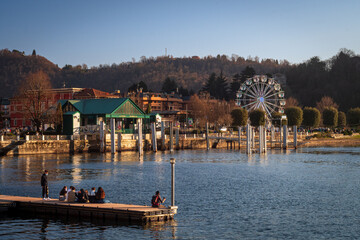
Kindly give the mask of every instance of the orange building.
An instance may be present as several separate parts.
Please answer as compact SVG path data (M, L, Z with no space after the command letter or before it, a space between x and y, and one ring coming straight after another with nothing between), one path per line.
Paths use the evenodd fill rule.
M176 111L181 111L185 110L183 104L183 99L177 94L173 93L169 94L165 93L143 92L139 91L141 92L132 92L128 93L128 97L130 98L139 106L145 111L146 111L149 105L150 105L152 112Z
M188 102L186 102L182 99L180 95L174 93L166 94L168 93L163 93L145 92L139 91L137 92L132 92L128 93L128 97L132 99L136 104L146 112L146 111L150 105L151 113L159 113L164 120L168 119L173 121L179 118L180 115L187 115L187 106Z

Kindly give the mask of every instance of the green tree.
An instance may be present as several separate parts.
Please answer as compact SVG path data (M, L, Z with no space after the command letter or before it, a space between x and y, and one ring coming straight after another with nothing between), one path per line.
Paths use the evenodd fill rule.
M232 123L233 126L245 126L247 124L248 118L248 111L244 108L236 108L238 109L234 109L231 111Z
M142 89L143 92L148 92L148 88L145 82L141 81L139 83L135 83L131 85L128 89L128 92L135 92L141 89Z
M230 99L235 99L236 97L236 93L239 89L241 84L240 81L241 79L241 75L237 74L234 75L232 80L233 80L230 85Z
M251 78L252 77L256 74L256 70L255 72L254 68L247 66L246 67L241 73L241 82L244 82L247 78Z
M168 77L167 77L164 82L162 86L162 92L168 93L175 92L176 92L178 86L177 85L176 81L171 79Z
M260 109L258 109L251 111L249 114L250 121L252 126L258 127L259 126L264 126L266 121L265 117L266 115L265 111L264 111Z
M285 125L282 119L283 114L278 112L273 112L271 115L271 120L272 124L276 127L279 127L281 122L282 125Z
M332 107L328 107L324 109L322 114L323 120L323 122L324 126L332 128L337 126L338 124L338 112L336 108Z
M147 108L145 112L146 114L150 114L152 111L150 102L147 106Z
M338 113L338 127L341 127L342 128L346 126L346 114L344 112L340 111Z
M360 126L360 109L359 107L357 108L351 108L347 113L347 121L349 125L349 126L356 127Z
M215 97L218 99L224 99L228 100L229 99L228 92L228 85L225 75L224 77L222 70L217 78L215 83L216 87Z
M188 89L185 88L181 86L178 90L179 91L177 92L183 96L189 96L189 92Z
M304 127L313 128L318 127L320 123L321 117L320 111L318 109L310 107L305 107L303 111L303 120L302 125L306 126Z
M32 53L32 56L36 56L36 50L34 49Z
M217 89L216 88L216 80L217 78L215 73L213 72L209 77L206 83L206 84L203 89L204 90L208 92L209 92L210 95L215 97Z
M287 117L288 121L288 125L291 126L295 126L299 127L301 124L303 120L303 112L301 108L297 107L287 107L289 108L285 108L285 113Z

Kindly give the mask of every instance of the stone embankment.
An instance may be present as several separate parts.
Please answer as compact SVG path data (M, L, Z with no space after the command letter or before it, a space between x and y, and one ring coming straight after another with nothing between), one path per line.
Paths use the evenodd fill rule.
M100 141L98 135L80 140L16 140L0 141L0 156L8 155L6 156L33 154L52 154L67 153L100 152ZM320 139L316 138L306 139L307 137L303 136L299 136L298 141L298 147L360 147L360 138L338 136L334 136L334 138L326 138ZM195 138L180 138L177 146L174 140L173 150L188 149L206 149L207 147L206 139L202 137ZM238 141L234 140L218 139L209 139L210 148L227 149L239 149ZM137 151L137 147L138 141L133 137L121 140L121 151ZM157 139L157 150L170 150L170 140L167 138L163 147L161 139ZM146 137L143 141L144 151L152 151L151 139ZM268 137L267 148L282 148L279 142L271 144L270 139ZM106 143L105 152L111 152L111 142L109 138L107 138ZM240 148L245 149L245 140L242 139ZM292 148L292 143L290 141L289 143L288 147ZM117 147L117 139L115 145Z
M70 153L95 152L100 152L100 142L97 140L32 140L28 141L22 140L17 141L13 140L11 141L0 141L0 156L9 155L7 156L30 154L47 154ZM178 147L177 148L174 143L174 149L206 149L206 140L204 139L190 138L192 139L180 139ZM121 141L121 151L137 151L137 140L126 139ZM224 140L219 142L215 140L210 140L210 145L219 148L230 148L229 144ZM161 145L161 140L159 139L157 143L158 150L169 149L169 139L166 140L164 148ZM144 151L151 151L151 140L143 140ZM105 151L110 153L111 147L111 142L107 139Z

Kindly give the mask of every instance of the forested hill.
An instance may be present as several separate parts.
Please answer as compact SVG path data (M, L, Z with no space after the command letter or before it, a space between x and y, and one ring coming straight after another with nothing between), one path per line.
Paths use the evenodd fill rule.
M35 72L41 70L48 74L51 79L54 79L61 69L60 69L54 64L45 58L40 56L37 56L35 50L31 56L25 56L24 53L16 50L10 51L6 49L0 51L0 97L12 97L22 80L31 72Z
M324 96L331 96L343 111L360 105L360 57L348 50L341 50L335 57L322 62L317 56L301 64L289 64L286 60L280 61L271 59L245 58L234 55L230 57L223 55L213 57L209 56L204 58L194 57L175 58L169 57L146 58L142 57L140 61L100 66L89 68L85 65L79 65L75 66L67 65L62 69L42 56L37 56L35 52L31 55L25 55L21 52L15 50L11 51L5 49L0 51L0 85L0 97L12 97L18 85L27 74L41 69L48 74L54 87L62 87L64 83L68 87L82 87L95 88L110 92L118 89L124 92L133 84L144 80L150 90L160 91L164 80L168 77L176 82L178 86L196 92L204 86L213 72L218 75L222 72L230 86L235 74L240 74L248 66L252 67L257 74L266 74L283 73L287 77L286 96L293 96L304 106L313 106Z
M220 57L209 57L204 59L200 59L196 57L186 58L156 57L158 58L142 58L141 62L114 64L110 66L104 65L94 68L88 69L83 66L74 66L76 67L66 66L63 68L56 81L59 82L66 81L66 86L71 86L92 87L107 91L112 91L118 89L124 92L133 84L142 81L146 83L150 90L155 91L160 91L164 80L168 77L176 82L178 86L189 90L197 91L202 88L212 72L219 74L222 70L224 75L228 77L228 81L230 82L234 74L239 73L248 65L252 66L258 73L276 72L280 71L282 65L272 60L261 63L256 62L252 60L246 60L239 58L235 61L228 60L226 56Z

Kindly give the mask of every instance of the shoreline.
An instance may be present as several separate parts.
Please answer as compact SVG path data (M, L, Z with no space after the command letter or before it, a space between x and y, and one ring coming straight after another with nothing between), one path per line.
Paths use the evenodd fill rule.
M0 142L0 156L32 155L36 154L60 154L67 153L71 154L78 153L100 152L99 142L90 143L92 141L84 140L59 140L55 141L51 140L44 141L38 140L32 141L20 141L16 144L9 141L5 142ZM360 137L344 137L329 138L316 138L306 139L302 137L298 139L298 148L319 147L360 147ZM185 150L207 149L206 139L188 139L186 140L180 140L178 147L174 147L174 150L180 151L181 150ZM225 140L217 141L211 139L210 143L211 149L224 149L239 150L238 142L237 144L234 140L232 144ZM126 151L137 152L137 140L123 140L121 151ZM144 140L144 152L153 152L147 140ZM169 142L166 142L164 148L161 147L161 141L158 147L158 152L169 150ZM276 147L271 148L271 143L268 141L268 149L281 149L279 145ZM110 142L107 142L105 152L110 152ZM292 142L288 142L288 149L294 149ZM245 149L245 144L241 143L241 149Z
M343 137L339 138L313 138L308 140L304 140L299 144L299 148L314 147L360 147L360 138L348 137Z

